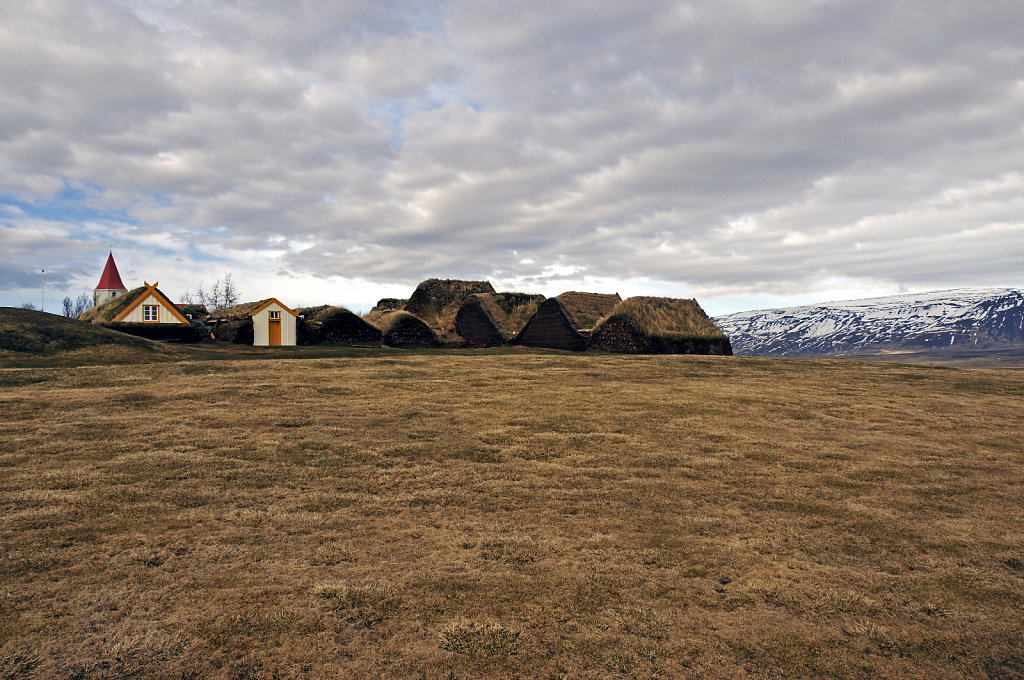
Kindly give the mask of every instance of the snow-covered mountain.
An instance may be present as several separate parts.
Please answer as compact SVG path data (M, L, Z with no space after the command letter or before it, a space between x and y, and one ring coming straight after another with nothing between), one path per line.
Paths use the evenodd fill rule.
M735 355L804 356L836 356L894 349L919 351L1024 346L1024 291L1017 289L957 289L951 290L828 303L791 308L749 311L717 317L713 320L729 336Z

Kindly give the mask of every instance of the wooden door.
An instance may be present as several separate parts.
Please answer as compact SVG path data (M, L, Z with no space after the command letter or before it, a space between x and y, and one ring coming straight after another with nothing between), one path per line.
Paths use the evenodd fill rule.
M280 319L269 320L269 346L281 346L281 324Z

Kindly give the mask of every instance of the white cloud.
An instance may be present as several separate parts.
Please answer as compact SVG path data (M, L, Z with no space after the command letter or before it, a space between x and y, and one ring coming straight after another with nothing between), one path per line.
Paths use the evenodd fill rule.
M408 290L428 276L486 277L552 294L561 286L605 285L737 301L861 288L871 294L904 286L1019 285L1022 152L1019 26L1024 24L1024 6L1009 0L945 3L940 13L928 2L820 2L767 6L748 0L691 5L658 0L558 3L498 0L225 2L23 0L0 7L0 200L1 299L15 305L26 290L25 262L45 259L73 272L98 271L111 238L124 258L159 270L147 248L174 254L165 274L186 284L233 270L243 292L308 285L308 301L368 301L378 291ZM27 246L22 235L47 223L46 240ZM68 285L87 285L93 274L67 274Z

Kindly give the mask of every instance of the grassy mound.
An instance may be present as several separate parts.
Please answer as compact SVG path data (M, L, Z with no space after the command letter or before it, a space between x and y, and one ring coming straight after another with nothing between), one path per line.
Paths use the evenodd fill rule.
M118 345L147 349L155 346L151 341L74 319L38 311L4 307L0 307L0 350L23 353L48 353L72 350L103 345Z
M616 306L612 313L598 322L591 336L591 347L605 351L625 353L674 353L731 355L732 351L728 338L708 316L695 300L660 297L637 296L630 298Z
M388 298L381 298L371 311L403 310L409 299Z
M494 289L488 281L481 281L428 279L419 284L405 306L405 310L413 314L421 319L448 341L455 341L459 339L455 329L455 318L460 305L471 295L477 293L495 293Z
M304 329L300 343L306 345L319 344L378 345L382 342L382 331L346 308L325 305L317 307L300 309L296 310L304 319L301 325Z
M0 366L58 366L119 363L146 363L164 358L177 356L178 350L147 339L79 320L33 310L0 307Z
M387 345L395 347L410 346L432 347L442 344L437 334L422 320L410 313L403 310L370 312L364 318L382 332L383 342Z

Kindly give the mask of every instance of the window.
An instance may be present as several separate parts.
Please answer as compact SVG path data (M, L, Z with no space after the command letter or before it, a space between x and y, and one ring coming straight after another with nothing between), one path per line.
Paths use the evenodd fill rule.
M154 322L158 321L158 305L143 305L143 317L145 322Z
M278 311L270 311L269 314L269 318L272 320L279 320L280 318L280 312Z

